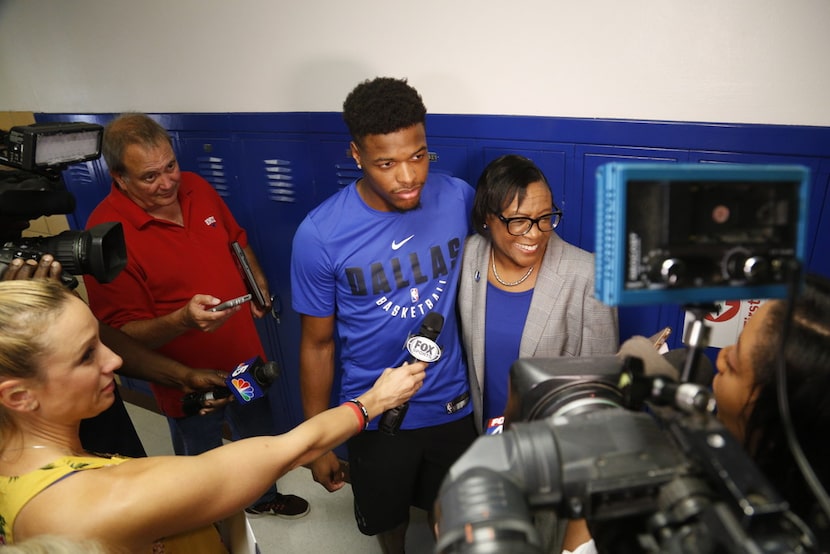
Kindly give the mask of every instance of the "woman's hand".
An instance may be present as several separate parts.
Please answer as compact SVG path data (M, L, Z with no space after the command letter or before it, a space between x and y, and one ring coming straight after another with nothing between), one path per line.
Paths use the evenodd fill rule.
M405 363L397 368L387 368L376 381L372 388L358 398L367 408L371 418L389 409L399 406L409 400L423 385L427 363L418 361L413 363Z

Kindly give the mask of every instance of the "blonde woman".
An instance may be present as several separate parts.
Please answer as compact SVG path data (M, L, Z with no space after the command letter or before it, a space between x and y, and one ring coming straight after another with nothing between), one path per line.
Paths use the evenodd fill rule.
M409 399L422 385L425 364L419 363L386 370L370 389L353 400L318 415L281 436L244 439L193 457L107 458L83 451L78 435L79 422L106 409L113 402L114 373L122 360L99 341L98 323L84 302L53 280L0 281L0 538L8 544L44 534L60 535L76 540L95 539L111 550L127 552L190 552L202 554L226 552L213 523L241 511L287 471L312 460L362 430L371 419Z

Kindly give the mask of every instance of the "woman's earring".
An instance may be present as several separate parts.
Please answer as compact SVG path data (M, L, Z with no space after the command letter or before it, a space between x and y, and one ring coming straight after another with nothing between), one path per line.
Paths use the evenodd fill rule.
M485 231L488 227L487 224L483 224L482 227Z

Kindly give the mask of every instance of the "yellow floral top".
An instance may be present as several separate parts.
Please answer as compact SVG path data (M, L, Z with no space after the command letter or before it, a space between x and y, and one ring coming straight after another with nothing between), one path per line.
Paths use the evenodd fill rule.
M0 476L0 544L10 544L14 542L13 531L15 520L20 511L29 501L42 491L58 481L79 471L100 468L122 463L130 459L121 457L102 458L92 456L88 457L64 456L32 472L19 476ZM217 529L213 526L208 526L201 529L156 541L150 551L154 554L227 554L228 550L224 545Z

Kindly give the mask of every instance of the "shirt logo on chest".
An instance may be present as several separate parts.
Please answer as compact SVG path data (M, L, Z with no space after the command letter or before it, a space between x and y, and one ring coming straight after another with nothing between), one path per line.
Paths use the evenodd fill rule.
M209 216L204 220L205 224L212 227L216 227L217 222L215 216Z
M393 240L391 245L393 250L398 250L414 237L414 234L406 238L400 242L395 241Z

